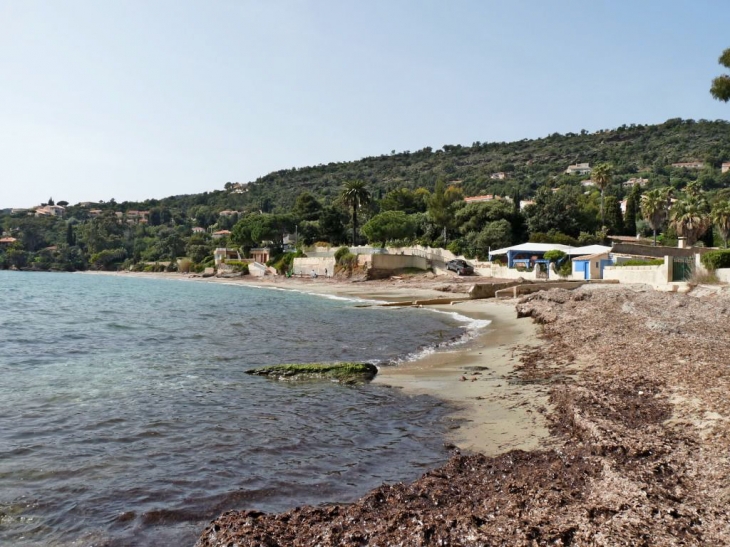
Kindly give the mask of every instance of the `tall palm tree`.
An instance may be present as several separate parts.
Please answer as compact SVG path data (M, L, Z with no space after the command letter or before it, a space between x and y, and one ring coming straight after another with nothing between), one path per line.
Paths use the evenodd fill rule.
M645 220L649 223L653 230L654 242L654 246L656 246L657 231L662 225L666 218L668 205L668 194L666 190L659 188L647 192L641 196L640 205L641 214Z
M611 165L606 163L600 163L591 171L591 178L595 183L601 192L601 204L600 208L601 218L601 225L605 226L604 196L604 192L610 183L611 181L612 169L613 169Z
M672 207L670 214L670 220L678 235L685 238L688 245L693 245L707 230L711 224L707 203L703 196L689 194L676 202Z
M367 205L370 201L371 196L367 189L364 181L357 180L353 180L346 183L341 195L343 202L347 205L352 207L352 219L353 223L352 242L352 246L356 246L357 222L357 210L363 205Z
M730 235L730 201L721 201L714 204L712 209L711 216L712 221L722 236L724 241L725 248L728 248L728 238Z

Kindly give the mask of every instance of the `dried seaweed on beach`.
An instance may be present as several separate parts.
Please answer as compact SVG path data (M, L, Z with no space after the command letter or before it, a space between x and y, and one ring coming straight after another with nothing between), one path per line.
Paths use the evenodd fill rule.
M524 352L517 373L523 378L549 381L551 407L547 413L553 437L541 451L512 451L495 457L456 454L444 466L428 473L414 483L381 486L354 504L299 508L273 516L251 511L226 513L204 530L197 545L341 546L440 545L454 546L539 545L663 545L730 545L730 404L729 327L730 297L723 295L707 298L612 287L599 290L547 291L528 296L517 304L518 313L540 323L545 345Z

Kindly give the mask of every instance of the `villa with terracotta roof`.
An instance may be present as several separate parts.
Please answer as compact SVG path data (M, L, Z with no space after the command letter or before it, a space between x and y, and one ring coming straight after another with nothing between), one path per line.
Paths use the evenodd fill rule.
M483 202L492 201L496 199L500 199L501 197L490 194L486 195L473 196L464 198L464 203L470 203Z

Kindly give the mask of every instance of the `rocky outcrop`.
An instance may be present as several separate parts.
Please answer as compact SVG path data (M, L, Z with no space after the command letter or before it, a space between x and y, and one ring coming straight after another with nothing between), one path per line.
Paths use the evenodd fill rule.
M356 363L342 362L340 363L310 364L286 364L269 366L251 369L246 371L247 374L262 376L279 380L306 380L319 379L334 380L345 383L373 380L379 370L375 365L368 363Z

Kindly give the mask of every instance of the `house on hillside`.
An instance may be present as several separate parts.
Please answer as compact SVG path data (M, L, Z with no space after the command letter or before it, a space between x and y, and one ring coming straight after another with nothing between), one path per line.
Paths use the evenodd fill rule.
M471 203L483 202L492 201L496 199L500 199L499 197L491 194L483 195L467 197L464 198L464 202L468 204Z
M17 239L13 237L7 236L9 237L4 237L0 238L0 246L10 245L11 244L17 241Z
M35 216L46 216L63 217L65 212L65 208L61 206L53 205L46 205L35 209Z
M589 163L579 163L577 164L569 165L565 172L567 174L571 175L578 174L583 175L590 174L592 170Z
M490 179L495 180L504 180L508 177L507 176L505 172L495 172L490 175Z
M237 249L227 248L216 248L214 252L214 262L216 266L229 260L234 260L241 261L241 256Z
M127 223L147 224L150 211L127 210L125 217L126 216Z
M631 178L621 184L623 187L630 188L636 186L643 187L647 185L650 179L644 178Z
M265 264L270 260L270 247L264 247L262 248L252 248L249 253L251 259L258 263Z
M729 171L730 171L730 162L723 162L721 168L721 173L725 173Z
M232 231L226 230L220 230L212 233L212 238L215 239L221 239L221 238L230 236L231 232Z
M202 227L197 226L192 228L192 232L195 234L202 234L206 233L206 229Z
M704 168L704 163L700 161L695 161L691 162L684 162L672 163L671 166L675 168L692 169L698 170Z
M534 205L536 201L532 200L520 200L519 206L521 211L522 210L525 209L527 206Z

